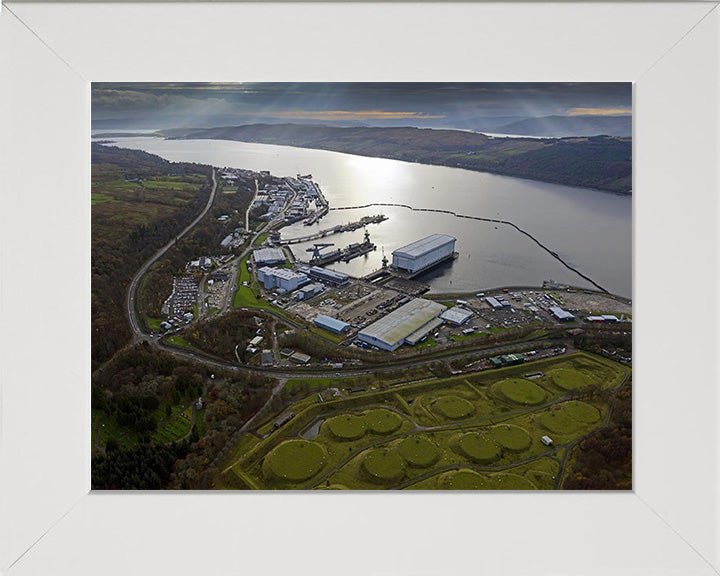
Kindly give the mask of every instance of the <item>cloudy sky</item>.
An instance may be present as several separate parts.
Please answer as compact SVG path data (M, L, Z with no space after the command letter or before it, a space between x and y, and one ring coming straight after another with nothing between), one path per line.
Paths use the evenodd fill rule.
M511 84L489 83L457 84L437 83L299 83L94 83L92 87L93 124L115 120L126 123L127 127L210 126L250 124L260 122L295 122L346 125L401 125L469 127L479 119L516 119L554 115L627 115L631 113L631 83L595 83Z

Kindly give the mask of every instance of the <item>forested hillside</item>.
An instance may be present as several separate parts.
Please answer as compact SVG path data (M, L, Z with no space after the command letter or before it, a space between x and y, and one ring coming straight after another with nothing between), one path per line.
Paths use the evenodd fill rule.
M256 124L252 125L195 130L185 129L164 130L160 133L170 138L209 139L223 139L329 150L353 154L462 168L573 186L592 188L626 194L632 191L632 140L628 137L595 136L554 139L520 138L496 138L472 132L410 128L350 128L287 124L278 125Z

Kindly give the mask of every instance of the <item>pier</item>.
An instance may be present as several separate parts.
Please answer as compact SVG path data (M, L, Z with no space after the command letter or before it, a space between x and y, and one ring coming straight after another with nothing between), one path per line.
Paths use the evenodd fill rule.
M296 238L283 240L278 241L282 245L288 245L301 243L321 239L334 234L352 231L362 228L369 224L374 224L381 223L389 218L382 214L364 217L359 220L345 224L339 225L304 236Z

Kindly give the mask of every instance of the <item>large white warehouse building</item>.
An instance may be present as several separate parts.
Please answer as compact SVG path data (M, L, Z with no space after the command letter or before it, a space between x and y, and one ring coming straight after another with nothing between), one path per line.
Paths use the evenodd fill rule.
M433 301L418 298L414 299L363 329L358 334L359 340L388 351L393 351L403 344L405 340L416 332L432 325L433 329L437 324L432 322L447 308L443 305Z
M452 255L455 247L456 238L445 234L434 234L393 251L393 267L410 273L414 273Z

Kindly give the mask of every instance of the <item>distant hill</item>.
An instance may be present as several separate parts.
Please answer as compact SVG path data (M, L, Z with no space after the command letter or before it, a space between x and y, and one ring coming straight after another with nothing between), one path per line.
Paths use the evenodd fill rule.
M580 187L585 187L627 194L631 193L632 156L631 139L605 136L556 139L496 138L477 133L454 130L439 130L404 127L388 128L367 127L351 128L289 124L278 125L254 124L250 125L204 129L178 129L164 130L158 133L170 138L187 139L222 139L328 150L359 155L462 168Z
M496 127L493 131L498 133L518 135L527 135L545 137L594 136L599 135L632 136L632 116L602 116L580 115L578 116L550 116L526 119L509 123Z

